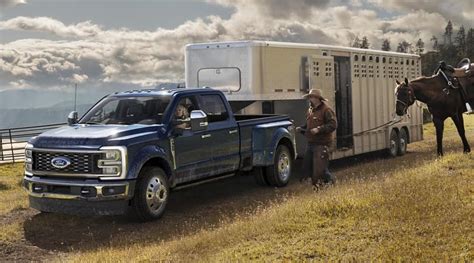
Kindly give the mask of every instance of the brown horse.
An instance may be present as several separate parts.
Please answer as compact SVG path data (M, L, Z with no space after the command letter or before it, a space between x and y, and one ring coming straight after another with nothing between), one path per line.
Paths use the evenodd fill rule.
M452 119L457 129L462 141L465 153L470 152L470 147L465 135L463 112L467 111L461 93L456 90L450 89L446 81L441 74L437 74L430 77L421 77L409 82L406 77L404 83L397 82L396 95L397 100L396 105L396 114L402 116L406 113L409 106L413 104L417 100L426 104L433 117L433 122L436 128L437 146L437 154L443 156L443 148L442 144L444 125L444 121L448 118Z

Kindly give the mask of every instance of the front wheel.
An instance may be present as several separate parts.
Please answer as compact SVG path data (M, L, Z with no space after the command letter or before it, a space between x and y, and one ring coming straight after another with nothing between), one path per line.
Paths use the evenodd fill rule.
M161 168L155 167L145 167L140 173L136 186L134 198L132 200L132 205L133 211L137 218L142 221L151 221L159 218L164 214L165 208L169 198L169 187L165 172Z
M288 182L291 176L292 164L292 156L287 146L283 145L279 145L275 153L274 158L274 164L265 168L265 176L267 181L270 185L280 187L285 186Z

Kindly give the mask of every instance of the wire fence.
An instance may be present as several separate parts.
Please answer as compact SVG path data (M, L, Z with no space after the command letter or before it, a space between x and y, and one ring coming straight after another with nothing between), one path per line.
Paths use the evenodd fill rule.
M4 129L0 129L0 164L4 163L8 163L23 162L25 158L24 148L29 139L42 133L49 130L65 125L63 122L59 124L51 124L45 125L24 127L16 128Z

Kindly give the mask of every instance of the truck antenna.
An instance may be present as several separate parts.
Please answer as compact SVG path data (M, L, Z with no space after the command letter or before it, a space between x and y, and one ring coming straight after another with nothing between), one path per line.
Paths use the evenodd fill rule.
M77 83L75 83L75 87L74 98L74 111L78 110L77 109Z

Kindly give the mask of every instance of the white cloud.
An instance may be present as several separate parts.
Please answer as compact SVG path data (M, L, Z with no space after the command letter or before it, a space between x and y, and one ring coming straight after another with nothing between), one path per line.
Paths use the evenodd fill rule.
M26 1L24 0L0 0L0 7L3 8L15 6L21 4L26 4Z
M427 44L432 35L438 35L443 31L449 17L444 16L437 6L426 0L420 1L427 9L418 8L412 1L387 1L387 7L396 10L404 10L412 8L412 11L390 18L382 18L376 11L368 9L365 0L315 1L309 0L292 1L274 0L251 1L247 0L207 0L215 3L234 8L234 12L228 20L213 16L188 21L173 29L159 28L153 31L141 31L126 29L106 29L89 21L67 25L55 19L44 17L18 17L0 22L0 30L35 31L52 34L58 40L34 39L24 39L0 45L0 86L17 86L19 79L35 87L54 87L71 85L71 83L86 83L92 86L100 86L101 84L126 83L145 86L154 85L160 82L183 81L184 65L184 46L189 43L230 40L254 39L346 45L357 36L368 36L372 48L379 49L384 38L391 39L392 49L402 40L414 42L421 37ZM366 0L376 5L382 4L382 0Z

